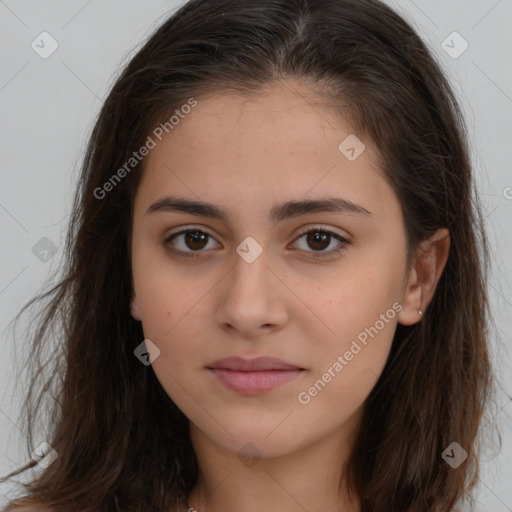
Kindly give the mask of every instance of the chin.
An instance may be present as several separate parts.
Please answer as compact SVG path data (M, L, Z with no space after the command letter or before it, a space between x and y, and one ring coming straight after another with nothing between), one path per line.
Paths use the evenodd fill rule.
M222 429L212 432L196 426L205 435L227 450L241 457L270 458L284 455L299 448L299 439L290 432L278 426L284 418L279 418L271 421L258 423L249 425L245 423L240 425L233 422L229 423L228 434Z

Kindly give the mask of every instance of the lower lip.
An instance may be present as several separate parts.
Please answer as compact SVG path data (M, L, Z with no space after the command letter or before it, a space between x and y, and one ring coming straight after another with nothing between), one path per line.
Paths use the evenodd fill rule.
M226 387L237 392L247 394L257 394L269 391L294 379L303 373L303 370L278 370L256 371L237 371L226 369L214 368L210 370L217 379L221 381Z

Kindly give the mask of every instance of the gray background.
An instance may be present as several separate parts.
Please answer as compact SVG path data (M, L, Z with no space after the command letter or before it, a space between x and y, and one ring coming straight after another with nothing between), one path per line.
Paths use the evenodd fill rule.
M50 273L58 268L71 198L86 140L101 104L119 71L142 42L178 4L174 1L68 0L0 0L0 124L2 151L0 167L0 228L1 232L0 299L0 472L2 476L27 460L25 434L18 424L21 400L27 382L18 380L19 391L14 391L16 357L20 358L24 350L22 337L14 343L9 324L23 304L40 290ZM417 29L440 60L454 87L466 114L476 177L484 207L493 256L493 274L488 277L497 328L492 339L498 386L497 406L490 420L500 428L503 443L500 453L492 438L487 442L481 481L476 492L480 510L496 512L512 511L512 489L510 485L512 470L512 404L506 393L512 395L510 336L512 311L511 302L512 252L510 230L512 215L512 178L509 161L512 112L512 0L401 0L391 2ZM31 46L33 41L42 46L40 34L47 31L58 43L57 51L44 60ZM13 483L0 486L0 506L17 491ZM50 39L45 39L45 49L50 49ZM455 30L464 39L451 35Z

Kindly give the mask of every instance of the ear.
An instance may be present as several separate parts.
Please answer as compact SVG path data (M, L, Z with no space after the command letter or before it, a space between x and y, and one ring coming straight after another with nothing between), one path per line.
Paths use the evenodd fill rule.
M421 320L422 316L419 312L421 310L424 314L434 295L436 287L444 269L448 258L450 246L450 237L448 229L442 228L434 233L431 237L421 243L412 259L412 263L404 286L402 304L403 308L398 315L398 323L405 325L411 325Z
M138 300L135 295L133 291L132 292L132 298L130 302L130 311L133 318L138 321L141 321L141 317L139 305Z

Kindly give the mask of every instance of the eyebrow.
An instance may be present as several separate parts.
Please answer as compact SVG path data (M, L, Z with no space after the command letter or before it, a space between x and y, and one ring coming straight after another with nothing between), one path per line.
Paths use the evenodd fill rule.
M358 205L347 199L343 198L330 197L310 200L302 200L290 201L280 204L275 205L271 208L269 216L270 220L279 221L313 213L329 212L334 213L344 213L361 214L369 216L373 214L362 206ZM229 216L227 211L219 205L201 201L190 200L182 197L166 196L152 203L146 211L146 215L159 212L177 212L217 219L227 222Z

